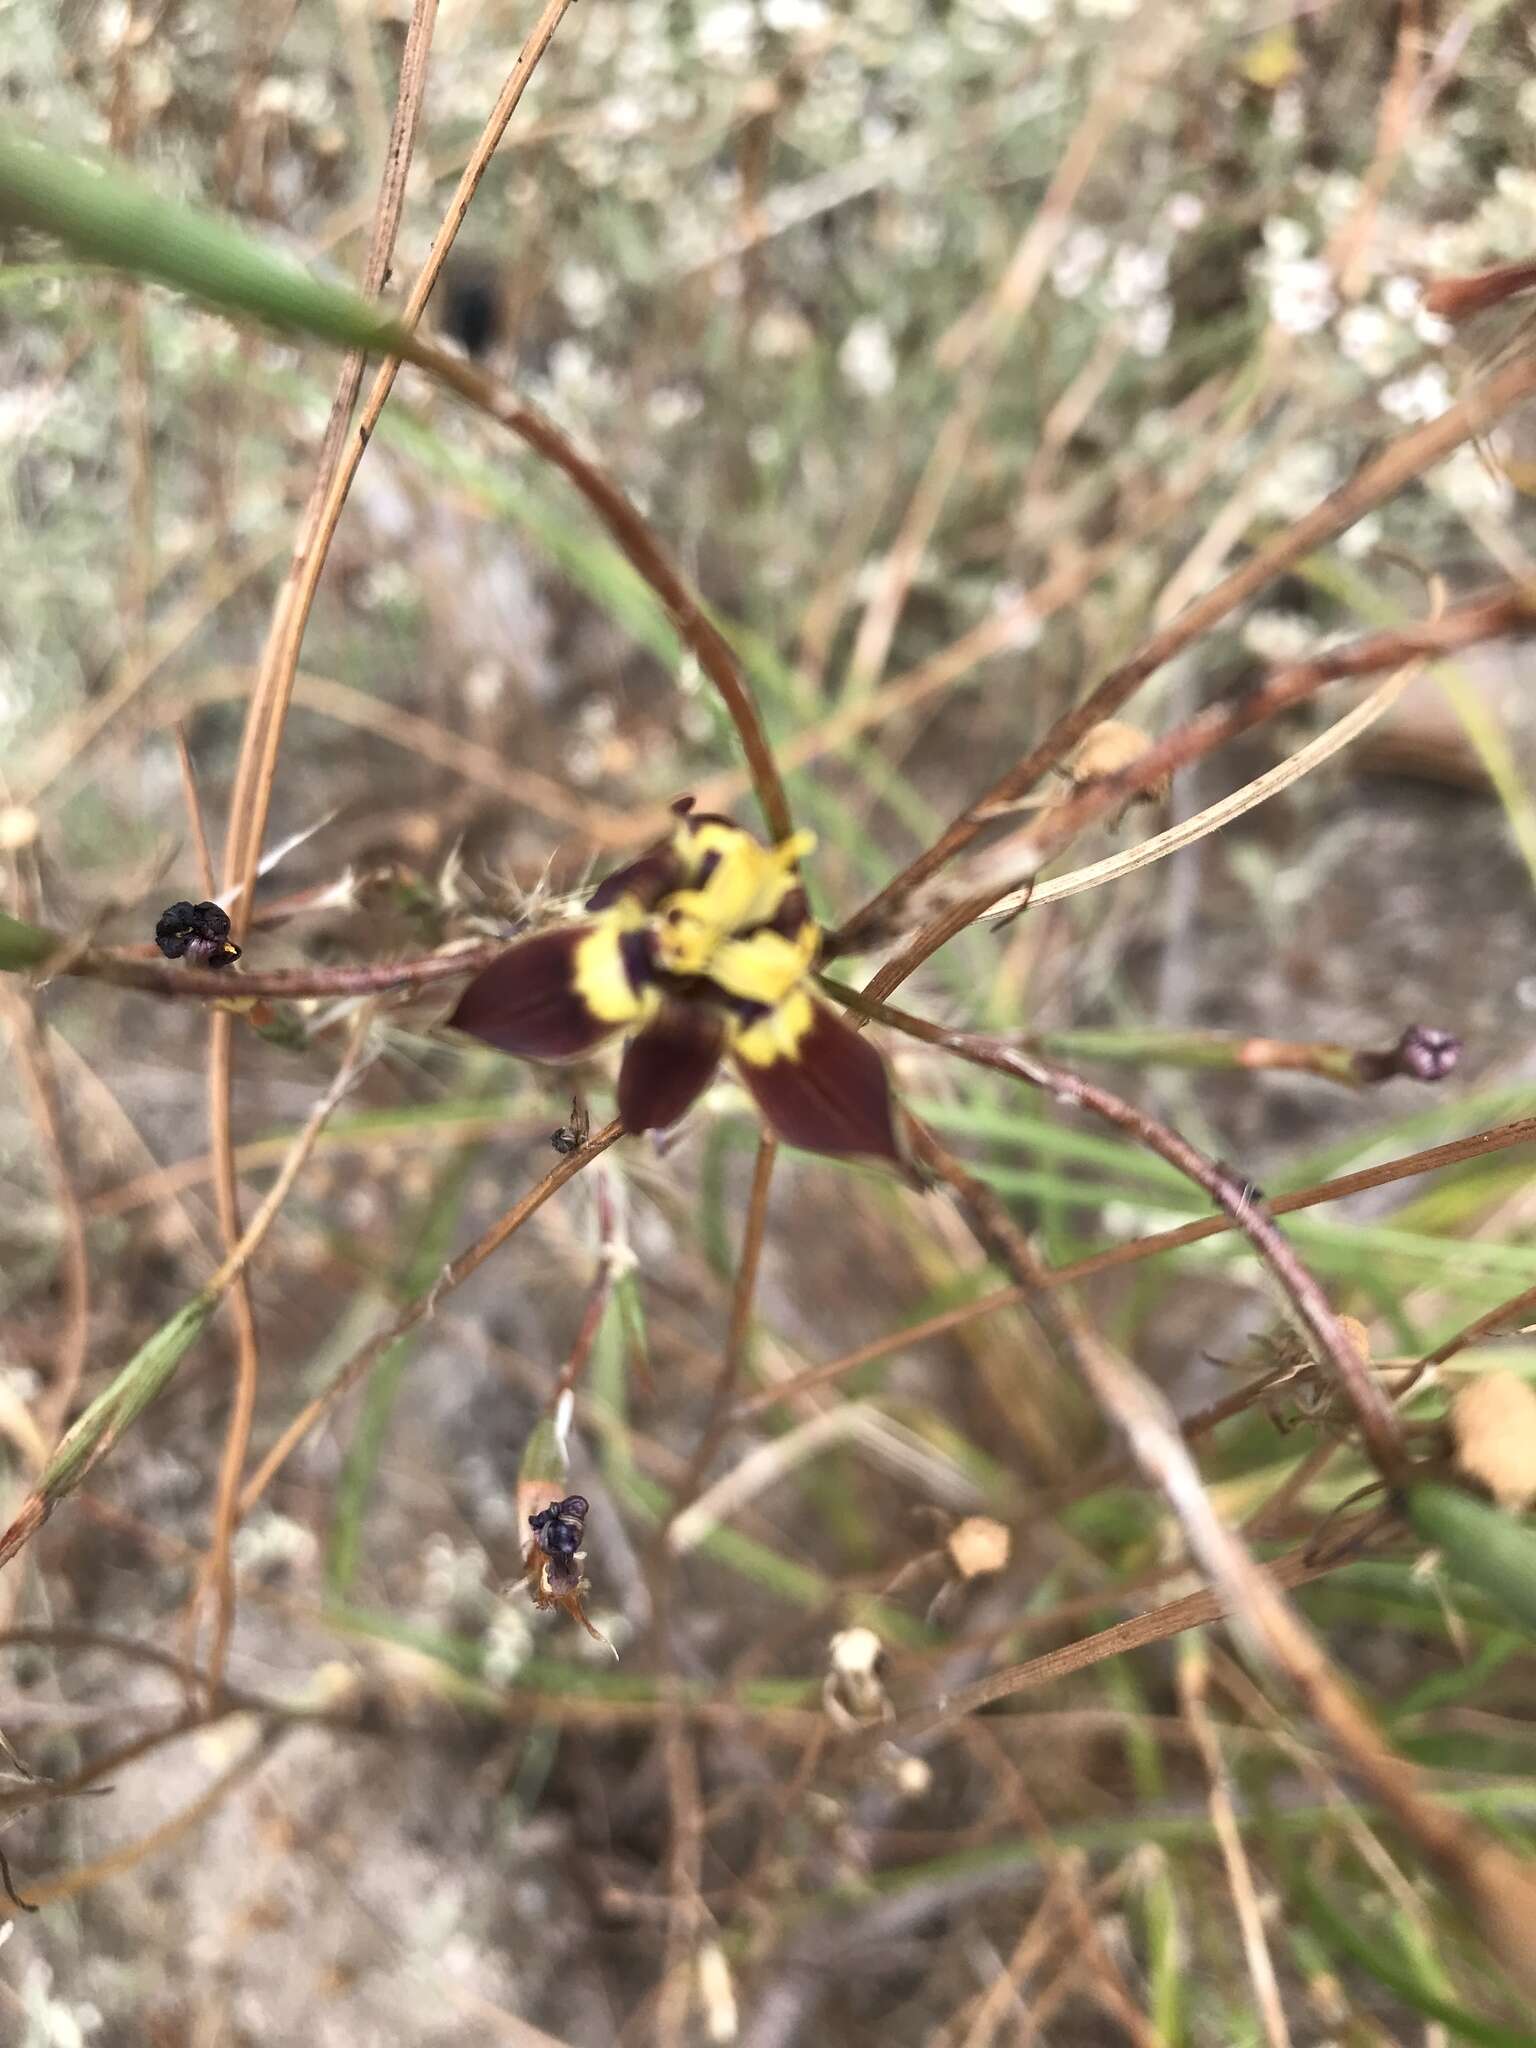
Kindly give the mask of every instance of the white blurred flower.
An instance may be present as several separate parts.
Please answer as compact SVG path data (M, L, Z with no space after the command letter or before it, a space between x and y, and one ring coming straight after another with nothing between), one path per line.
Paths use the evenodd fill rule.
M1312 622L1300 614L1270 610L1255 612L1243 625L1241 635L1243 645L1262 660L1272 664L1282 664L1302 659L1313 650L1317 635Z
M1428 310L1421 304L1414 313L1411 324L1416 337L1428 347L1442 347L1452 340L1455 331L1452 323Z
M1262 510L1282 519L1292 519L1311 509L1334 488L1338 475L1336 461L1330 449L1322 442L1303 442L1285 450L1262 476L1258 484L1257 505Z
M885 395L894 387L897 373L896 357L889 335L883 323L873 316L867 316L855 322L846 336L839 351L839 367L846 382L867 396L876 397Z
M781 34L790 35L814 31L824 26L828 18L828 9L824 0L764 0L763 19L770 28Z
M1163 215L1169 229L1176 234L1185 234L1198 227L1205 217L1206 207L1204 200L1195 193L1182 191L1172 195L1165 204Z
M1172 302L1165 298L1159 298L1137 310L1129 327L1132 349L1143 358L1153 359L1164 353L1174 324Z
M1392 417L1406 423L1423 423L1437 417L1449 407L1450 397L1446 373L1437 366L1428 366L1413 374L1396 380L1382 389L1377 398L1381 408Z
M559 294L574 323L583 328L594 326L600 321L609 303L610 287L602 272L593 265L573 261L564 266L558 277Z
M1379 544L1384 528L1379 514L1373 513L1364 516L1342 534L1337 543L1340 553L1349 559L1359 559L1369 554Z
M1167 280L1168 260L1165 252L1143 245L1125 245L1115 251L1104 286L1103 295L1105 305L1112 310L1132 310L1144 305L1161 291Z
M1107 238L1101 230L1091 226L1082 226L1073 230L1065 237L1052 267L1052 279L1057 295L1068 300L1080 297L1086 291L1103 263L1108 250Z
M486 1682L495 1687L508 1687L527 1660L533 1648L533 1632L526 1610L504 1601L493 1610L482 1640L482 1671Z
M1512 508L1516 494L1511 480L1496 467L1486 452L1465 445L1458 449L1432 474L1432 487L1460 512L1473 516L1492 513L1503 515Z
M703 399L696 389L675 385L664 385L656 388L645 403L648 423L658 431L665 433L696 417L703 408Z
M1338 338L1342 353L1372 377L1384 376L1392 366L1397 354L1395 343L1397 328L1384 312L1375 306L1360 304L1345 310L1338 324Z
M1265 248L1269 255L1278 261L1291 261L1304 256L1309 246L1310 236L1302 223L1288 216L1274 216L1264 222L1262 233Z
M1305 129L1305 103L1301 92L1294 86L1287 86L1275 92L1271 114L1271 131L1278 142L1294 143L1300 139Z
M994 590L989 608L994 616L1006 620L1009 629L1008 646L1017 651L1027 650L1039 643L1043 630L1043 624L1022 585L1010 581L1001 583Z
M1336 306L1332 277L1327 265L1318 259L1298 258L1277 261L1271 266L1268 279L1270 317L1284 333L1301 336L1317 332L1327 323Z
M653 115L644 102L633 93L615 94L601 106L601 118L605 127L610 134L626 140L639 135L653 125Z
M699 52L706 60L727 68L742 68L751 60L755 40L756 24L755 12L748 0L719 0L697 19L696 29Z

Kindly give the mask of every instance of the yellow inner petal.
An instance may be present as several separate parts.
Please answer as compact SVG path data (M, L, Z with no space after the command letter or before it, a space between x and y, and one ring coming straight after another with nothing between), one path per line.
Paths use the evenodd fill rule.
M644 918L611 914L599 920L575 948L573 966L574 988L594 1017L615 1025L634 1022L652 1013L660 1001L658 992L648 988L637 994L629 979L622 954L622 939L626 930L635 928Z
M801 1044L812 1029L815 1019L815 1000L802 989L789 995L760 1019L736 1030L731 1046L738 1057L755 1066L768 1066L779 1060L791 1060L797 1057Z

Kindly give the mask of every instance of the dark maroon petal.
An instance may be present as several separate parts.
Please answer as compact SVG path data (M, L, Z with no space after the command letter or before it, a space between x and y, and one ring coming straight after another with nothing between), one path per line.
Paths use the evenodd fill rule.
M551 929L517 943L468 983L449 1024L509 1054L533 1059L554 1060L575 1058L597 1047L627 1020L599 1016L577 987L577 949L596 927L583 922Z
M725 1042L725 1019L713 1007L695 1002L668 1001L653 1020L636 1035L624 1051L616 1099L623 1124L628 1132L664 1129L675 1123L697 1100L716 1070Z
M737 1053L736 1068L774 1134L789 1145L828 1156L878 1159L905 1167L905 1156L898 1134L896 1108L886 1064L872 1042L853 1031L821 1001L812 999L810 1021L790 1056L781 1056L763 1064Z
M588 911L597 912L610 908L626 895L633 895L646 910L653 909L664 897L680 888L685 880L684 867L670 839L657 843L636 859L605 877L586 901Z

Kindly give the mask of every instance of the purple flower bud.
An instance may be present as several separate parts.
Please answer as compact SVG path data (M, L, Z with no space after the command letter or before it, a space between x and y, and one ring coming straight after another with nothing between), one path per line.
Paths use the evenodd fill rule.
M1437 1027L1415 1024L1406 1028L1395 1049L1397 1072L1423 1082L1439 1081L1454 1070L1462 1049L1461 1041L1451 1033Z
M1354 1057L1356 1071L1363 1082L1376 1083L1400 1076L1423 1082L1433 1082L1443 1079L1455 1069L1462 1050L1462 1042L1453 1034L1437 1027L1415 1024L1406 1028L1395 1045L1385 1051L1357 1053Z

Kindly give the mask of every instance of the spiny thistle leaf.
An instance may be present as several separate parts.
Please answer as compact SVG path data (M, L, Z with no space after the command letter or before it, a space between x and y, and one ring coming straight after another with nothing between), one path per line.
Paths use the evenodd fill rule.
M291 332L375 353L414 356L411 338L394 317L345 288L316 279L223 220L168 199L132 176L120 163L93 163L13 133L0 135L0 222L31 228L53 236L80 256L185 292L225 312L247 314Z
M1455 1574L1480 1590L1526 1628L1536 1632L1536 1529L1513 1518L1510 1514L1459 1489L1441 1484L1423 1483L1409 1487L1406 1496L1407 1515L1418 1535L1439 1548Z

